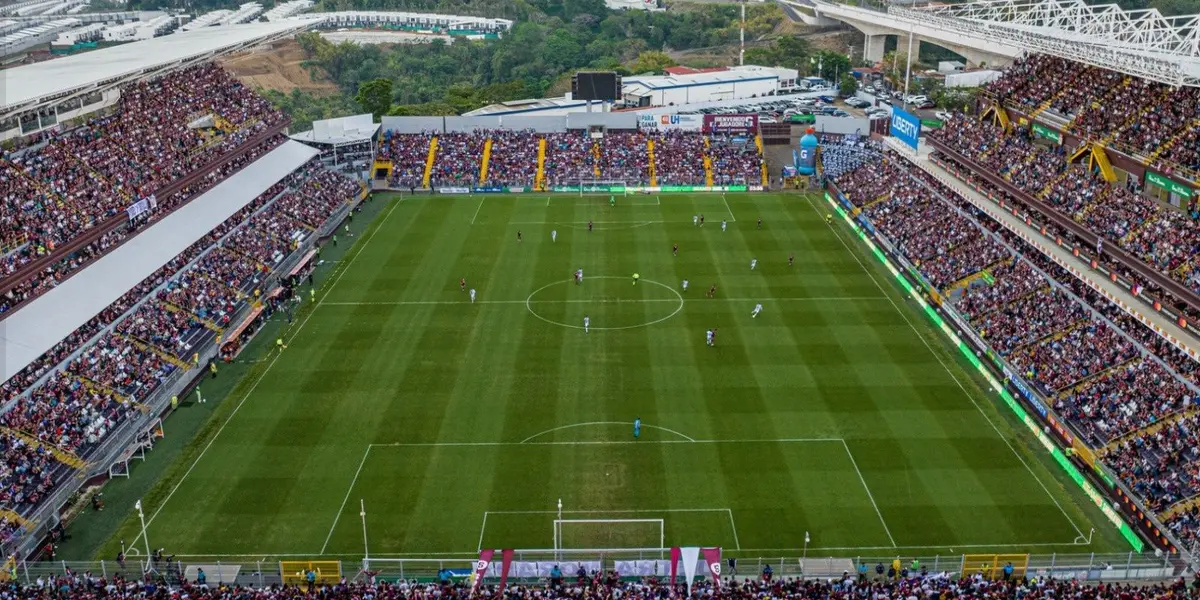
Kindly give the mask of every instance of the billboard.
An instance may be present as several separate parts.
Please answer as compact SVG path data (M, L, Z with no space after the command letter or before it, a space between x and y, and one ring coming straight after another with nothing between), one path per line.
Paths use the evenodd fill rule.
M921 128L921 121L913 115L899 108L893 107L890 134L915 150L918 148L918 140Z
M647 114L638 116L638 128L644 131L666 131L670 130L691 131L700 131L704 124L703 115L695 114L667 114L651 115Z
M758 114L735 114L717 115L709 114L703 116L703 132L711 133L757 134L758 126Z
M615 72L589 71L578 71L572 78L572 99L579 100L591 100L614 101L621 98L621 79Z

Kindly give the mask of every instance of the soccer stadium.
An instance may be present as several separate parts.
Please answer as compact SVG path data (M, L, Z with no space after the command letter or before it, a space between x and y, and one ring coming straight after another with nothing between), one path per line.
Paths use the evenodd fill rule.
M300 39L311 71L290 74L319 88L313 65L370 40L432 37L402 54L485 48L529 31L517 20L398 12L323 12L309 1L217 11L193 18L88 12L73 2L0 4L10 35L1 115L3 406L0 410L0 598L368 599L393 598L1200 598L1200 157L1200 17L1054 0L931 3L781 2L794 18L853 36L864 66L831 82L780 66L670 67L650 76L613 69L571 71L563 98L507 100L454 114L389 109L412 90L387 88L382 113L363 90L354 99L367 113L309 118L296 99L261 87L247 62ZM937 77L975 80L968 105L935 113L911 80L921 44L940 45L969 63ZM69 39L69 50L40 51L44 34ZM316 41L334 28L343 44Z

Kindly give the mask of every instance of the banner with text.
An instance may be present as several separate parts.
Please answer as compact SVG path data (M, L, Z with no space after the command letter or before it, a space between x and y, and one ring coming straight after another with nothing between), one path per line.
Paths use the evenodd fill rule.
M717 115L703 115L703 132L708 133L755 134L758 130L758 114L739 114Z
M921 120L913 115L899 108L893 108L890 131L892 136L898 139L915 150L918 148L918 141L921 129Z
M672 130L683 131L700 131L704 125L704 116L697 114L660 114L658 115L639 115L638 122L638 128L642 130L656 131L668 131Z

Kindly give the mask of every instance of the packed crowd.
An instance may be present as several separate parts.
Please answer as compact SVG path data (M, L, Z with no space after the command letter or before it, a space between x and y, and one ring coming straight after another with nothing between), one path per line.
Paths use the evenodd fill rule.
M1042 197L1045 201L1108 241L1116 244L1153 267L1200 291L1200 281L1192 276L1192 267L1200 254L1200 226L1179 212L1166 208L1122 185L1110 185L1081 166L1067 164L1062 148L1047 148L1036 143L1024 132L1005 134L999 127L972 119L959 117L946 122L946 127L932 135L983 168L1001 175L1029 194Z
M1146 585L1126 583L1089 583L1067 578L1003 576L994 579L978 574L967 575L919 572L874 577L862 571L824 579L809 579L772 576L769 564L761 573L742 578L725 577L718 586L710 579L698 576L690 585L660 577L628 579L616 572L559 574L534 583L513 581L501 591L489 580L476 593L465 581L441 580L427 583L406 580L387 582L371 578L365 581L343 581L330 585L278 586L258 588L190 582L172 586L155 579L126 579L120 575L104 577L89 573L69 573L59 578L39 579L29 585L9 584L0 590L0 596L10 600L38 600L67 597L79 600L152 600L178 598L193 600L453 600L472 598L503 598L511 600L652 600L670 598L690 599L759 600L770 598L802 600L870 599L875 600L923 600L946 599L973 600L1016 598L1024 600L1181 600L1200 597L1200 580L1183 578Z
M134 219L124 220L95 240L79 249L61 256L58 260L18 281L5 281L11 288L0 297L0 313L4 313L45 292L124 241L155 219L215 185L233 173L284 142L286 138L281 134L268 138L241 152L234 158L167 198L158 200L158 210L143 214ZM7 255L6 274L10 274L18 268L47 255L54 249L54 245L26 244Z
M212 62L125 86L113 112L50 139L46 144L3 155L0 165L0 245L10 250L0 264L7 274L102 222L122 213L127 207L236 148L285 117L266 101ZM206 136L188 125L199 116L218 113L231 127L218 136Z
M492 146L485 185L511 187L509 186L530 187L535 185L539 139L530 131L497 130L490 133Z
M879 143L868 139L846 136L835 140L821 139L821 161L824 177L828 179L836 179L849 172L854 171L867 162L878 162L881 151Z
M762 157L750 138L722 135L704 136L694 132L671 131L658 133L611 131L596 140L582 132L538 133L532 131L478 130L470 133L438 134L436 151L430 181L431 186L466 187L480 184L480 174L485 186L531 186L535 184L539 146L545 141L544 172L545 184L549 186L575 185L592 180L617 181L643 185L651 182L650 141L654 142L654 174L658 185L704 185L706 180L705 155L711 158L715 184L753 184L761 181ZM403 188L421 187L432 134L396 134L388 132L381 147L381 157L392 160L394 165L391 185ZM481 172L485 145L489 138L492 142L486 173Z
M85 458L119 426L137 414L139 404L148 399L169 377L193 359L194 348L228 326L283 253L287 253L312 233L313 227L298 220L303 218L320 225L361 189L357 183L323 169L313 160L261 195L127 293L0 387L0 400L14 402L12 408L0 415L0 425ZM32 449L18 439L0 438L0 501L20 512L38 503L67 472L51 454ZM0 536L8 525L0 522Z
M1003 103L1014 105L1029 112L1049 101L1048 111L1055 112L1069 121L1068 130L1090 139L1108 139L1115 146L1149 157L1174 138L1175 142L1156 158L1160 168L1184 167L1194 172L1200 171L1200 147L1197 143L1200 125L1200 90L1187 87L1176 88L1043 54L1033 54L1015 62L1003 75L985 86L986 92Z
M963 235L963 228L986 229L1019 255L1014 260L992 264L983 252L968 253L964 269L989 274L951 295L953 305L969 320L973 329L999 354L1006 357L1094 447L1117 442L1117 449L1109 454L1109 464L1158 511L1200 493L1200 438L1195 417L1171 422L1196 404L1195 386L1200 379L1200 366L1186 354L981 212L906 160L891 154L882 164L868 165L839 177L835 182L850 202L857 204L885 197L866 206L862 214L936 287L944 280L924 257ZM1187 536L1197 536L1197 519L1186 515L1173 520L1172 526ZM1172 424L1157 430L1152 426L1161 421Z

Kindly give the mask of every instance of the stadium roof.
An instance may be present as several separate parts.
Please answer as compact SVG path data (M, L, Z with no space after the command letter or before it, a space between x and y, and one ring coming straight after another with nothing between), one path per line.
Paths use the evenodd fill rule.
M319 152L300 143L289 141L164 218L4 320L0 328L3 380L9 379L140 282L249 203L261 193L299 167Z
M380 124L373 122L373 115L370 113L325 120L314 121L312 130L291 135L291 138L299 141L336 146L351 143L370 141L378 131Z
M1082 0L986 0L979 2L926 6L917 8L889 7L889 15L910 18L983 41L1007 44L1172 85L1200 85L1200 15L1165 17L1155 9L1125 10L1114 4L1089 5Z
M262 23L252 23L208 28L169 35L5 70L0 74L3 96L0 112L6 114L35 108L42 103L78 91L105 87L154 69L209 58L258 44L306 28L320 19L298 18Z

